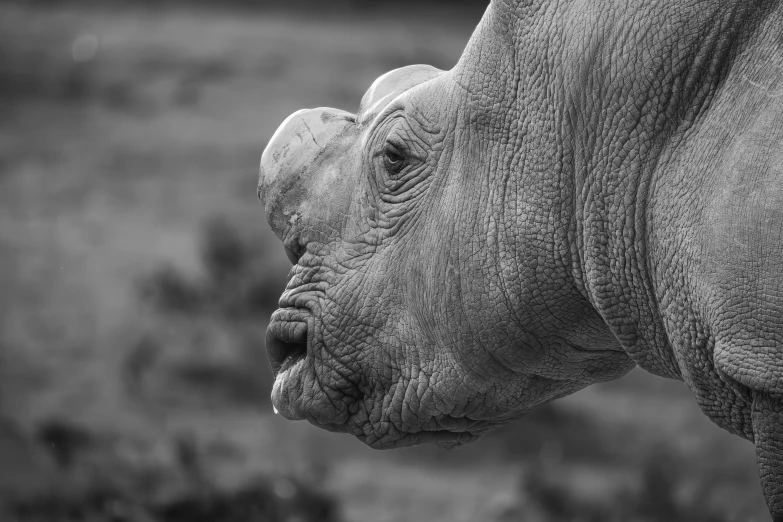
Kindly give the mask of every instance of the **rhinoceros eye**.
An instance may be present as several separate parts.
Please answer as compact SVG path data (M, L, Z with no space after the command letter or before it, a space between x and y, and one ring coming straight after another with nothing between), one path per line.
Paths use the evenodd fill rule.
M385 145L382 153L384 165L388 172L392 174L399 174L406 165L407 163L407 158L404 152L400 148L389 142L388 141Z

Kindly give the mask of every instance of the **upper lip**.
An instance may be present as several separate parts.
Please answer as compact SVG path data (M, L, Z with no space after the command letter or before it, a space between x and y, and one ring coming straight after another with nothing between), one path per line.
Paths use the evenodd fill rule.
M270 323L269 328L274 336L280 341L291 344L299 344L307 342L307 323L303 320L299 321L289 320L274 320Z

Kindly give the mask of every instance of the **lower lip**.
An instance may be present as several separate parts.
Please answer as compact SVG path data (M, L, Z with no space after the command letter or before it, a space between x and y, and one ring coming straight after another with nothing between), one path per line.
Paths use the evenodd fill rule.
M279 413L284 417L290 420L300 420L303 418L293 409L291 393L295 393L293 389L297 383L287 382L296 376L302 370L301 366L304 364L305 356L290 357L284 362L276 376L271 395L271 399L273 406L273 410L275 414Z

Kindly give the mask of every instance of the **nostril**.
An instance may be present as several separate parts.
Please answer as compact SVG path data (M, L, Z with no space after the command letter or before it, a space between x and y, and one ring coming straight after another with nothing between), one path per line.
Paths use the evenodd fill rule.
M286 255L293 265L296 265L301 257L302 254L299 252L294 250L293 248L286 246L285 249Z

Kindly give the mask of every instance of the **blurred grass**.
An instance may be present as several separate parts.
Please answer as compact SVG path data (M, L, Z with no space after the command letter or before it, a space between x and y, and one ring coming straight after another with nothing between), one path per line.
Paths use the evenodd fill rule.
M256 166L266 138L288 114L302 107L330 105L352 111L374 78L392 68L417 62L448 68L457 60L478 16L421 9L414 18L379 9L368 13L217 9L45 2L0 4L0 328L0 507L20 520L197 520L196 516L234 520L386 520L640 520L767 521L757 481L752 446L717 429L701 414L684 386L635 372L617 382L593 387L546 407L466 448L449 452L427 447L376 453L350 438L271 416L268 400L271 378L263 351L263 332L290 266L255 200ZM227 512L229 505L244 506L248 511Z

